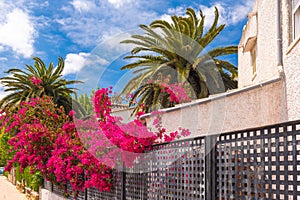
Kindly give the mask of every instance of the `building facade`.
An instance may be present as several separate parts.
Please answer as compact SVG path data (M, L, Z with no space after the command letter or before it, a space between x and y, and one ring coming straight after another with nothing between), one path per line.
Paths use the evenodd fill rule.
M286 120L294 120L300 118L300 43L300 0L257 0L253 8L252 12L248 14L248 23L244 28L242 37L239 46L239 51L238 55L239 61L238 65L239 71L239 88L243 88L249 86L262 83L279 77L283 83L283 93L282 102L286 104ZM274 93L280 91L273 91Z
M244 28L238 50L238 62L239 80L238 89L191 102L186 104L179 105L173 108L163 110L162 120L163 126L170 130L176 130L178 126L189 128L193 133L190 137L240 130L268 125L300 119L300 0L257 0L254 4L253 9L248 15L248 21ZM151 115L147 115L148 121L152 119Z

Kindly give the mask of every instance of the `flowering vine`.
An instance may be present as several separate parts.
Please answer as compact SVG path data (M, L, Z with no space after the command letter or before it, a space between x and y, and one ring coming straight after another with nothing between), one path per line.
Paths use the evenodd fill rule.
M42 173L46 179L62 187L67 183L71 184L73 190L78 192L90 187L94 187L102 191L109 191L113 184L112 179L112 172L120 163L124 163L128 167L132 167L135 159L147 149L151 148L153 144L164 141L168 142L180 137L190 134L189 130L180 128L176 132L167 133L166 129L161 126L159 119L155 120L154 124L157 128L156 132L150 132L140 119L141 111L134 121L126 124L122 123L121 118L111 115L111 101L109 97L112 89L104 88L95 92L93 99L95 114L96 115L87 120L74 119L76 113L72 110L67 116L64 112L63 108L59 108L54 105L50 97L34 98L27 102L22 102L16 112L0 116L2 122L2 126L7 134L14 134L8 143L14 148L15 154L6 167L6 170L10 170L14 164L19 164L21 171L29 165L33 173L38 171Z

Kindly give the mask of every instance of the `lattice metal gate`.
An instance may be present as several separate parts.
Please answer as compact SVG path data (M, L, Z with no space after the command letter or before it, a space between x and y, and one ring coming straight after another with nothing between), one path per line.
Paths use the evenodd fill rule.
M114 177L116 185L111 192L107 192L101 193L94 189L89 189L79 195L78 199L98 199L157 200L163 199L170 200L212 200L216 199L225 200L233 200L246 199L253 200L260 199L293 200L300 199L300 121L296 121L269 126L217 135L196 138L173 142L154 146L152 153L146 164L149 169L144 171L140 168L146 167L138 163L128 172L115 172ZM46 182L45 187L62 196L61 190Z
M295 200L300 199L300 122L292 122L273 126L264 127L259 129L242 131L220 135L216 147L217 155L217 199L284 199Z

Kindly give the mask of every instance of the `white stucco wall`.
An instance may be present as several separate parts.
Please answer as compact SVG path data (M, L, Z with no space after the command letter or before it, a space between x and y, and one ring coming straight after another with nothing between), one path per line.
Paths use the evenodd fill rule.
M131 115L133 111L133 109L131 108L127 108L129 109L121 109L116 111L112 111L112 116L117 116L122 118L122 122L127 123L134 120L135 118L136 117L132 116Z
M250 22L251 14L257 13L256 18L258 23L249 23L245 26L241 40L239 46L239 55L238 57L239 61L238 65L239 73L239 88L263 82L269 80L273 78L278 77L277 62L277 45L276 22L276 1L264 0L265 1L259 0L255 2L253 9L248 17ZM243 48L248 38L247 32L252 29L257 29L257 39L256 43L257 47L256 68L256 76L253 76L252 70L250 52L243 52Z
M67 200L67 199L60 196L50 191L45 189L41 189L40 192L40 200Z
M265 85L256 85L242 90L238 90L227 93L214 96L191 103L181 105L177 107L163 110L162 119L161 117L162 125L169 131L174 131L178 129L178 127L188 128L193 134L189 137L194 137L204 135L221 133L263 126L287 121L286 106L282 99L285 95L284 81L278 78L277 80ZM151 127L153 117L148 115L147 120L148 127Z
M276 0L264 0L259 2L257 6L258 18L258 25L257 48L257 75L255 79L254 78L254 83L256 83L268 80L278 76L277 61L277 45L276 12Z
M252 85L252 69L251 65L250 52L243 52L243 47L240 45L238 49L238 88L242 88L246 86Z
M277 63L277 52L276 17L276 1L272 0L257 0L254 5L253 9L250 13L257 13L257 24L252 23L248 23L244 29L243 34L239 46L239 61L238 65L239 73L239 88L255 84L266 81L278 76ZM257 69L256 76L252 76L252 70L250 54L249 52L243 52L243 46L246 42L248 38L247 36L247 32L252 29L257 29L257 54L256 63ZM251 18L251 16L248 17Z
M255 78L252 77L252 68L251 64L250 53L248 52L243 53L243 45L247 38L245 37L246 33L244 32L239 45L239 62L238 66L239 72L239 88L263 82L279 76L277 64L278 64L277 32L276 1L272 0L257 0L255 4L252 12L257 11L257 69L257 74ZM280 22L282 31L283 62L284 78L284 84L286 95L282 101L286 101L288 120L295 120L300 119L300 38L293 41L292 36L291 22L292 18L291 9L291 0L281 0L281 15L282 21ZM248 29L255 28L253 27L247 27Z
M293 41L292 35L292 31L291 27L292 21L291 5L290 5L288 0L282 0L282 27L283 49L283 66L285 77L287 100L287 107L289 120L293 120L300 119L300 37L294 40Z

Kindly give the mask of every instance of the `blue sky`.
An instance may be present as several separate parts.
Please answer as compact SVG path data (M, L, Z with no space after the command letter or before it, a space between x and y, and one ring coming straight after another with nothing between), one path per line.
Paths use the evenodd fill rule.
M124 63L121 58L130 50L130 46L123 46L118 43L133 33L138 32L138 24L147 24L156 19L169 19L171 15L184 15L185 8L192 7L197 10L201 8L206 16L206 25L212 24L214 7L218 6L220 13L220 23L226 23L226 28L212 45L214 46L237 45L241 37L242 29L246 22L246 15L251 11L253 0L242 0L238 1L228 0L219 1L211 0L200 0L196 1L188 0L89 0L48 1L34 0L29 1L23 0L0 0L0 77L5 76L4 72L11 68L24 68L26 64L33 65L32 57L38 56L47 64L52 61L56 64L58 56L64 57L66 64L65 73L66 78L75 78L87 82L79 88L82 93L95 88L98 82L103 86L112 85L120 88L128 78L128 73L118 71L119 67ZM237 65L237 56L228 58ZM2 86L0 86L0 98L4 95Z

